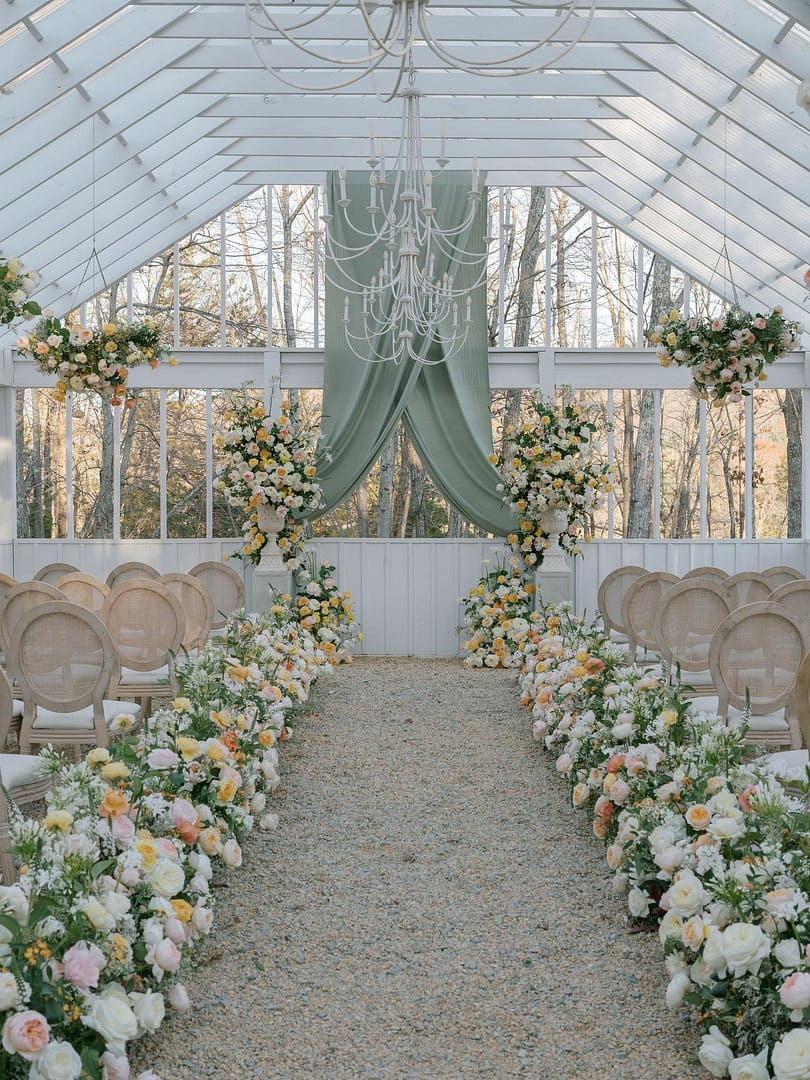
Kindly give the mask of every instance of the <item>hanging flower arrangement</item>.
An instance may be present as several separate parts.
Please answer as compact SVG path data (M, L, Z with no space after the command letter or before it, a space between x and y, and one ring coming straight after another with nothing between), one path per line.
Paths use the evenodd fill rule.
M244 400L225 416L225 428L216 433L214 443L222 455L214 482L215 488L223 493L229 505L247 514L243 523L244 545L239 557L256 564L269 538L259 525L259 509L264 506L286 511L286 517L275 539L288 568L294 570L300 568L305 539L303 522L293 517L316 510L324 503L322 491L316 479L316 431L300 418L297 405L285 403L277 420L267 416L263 405Z
M651 335L651 343L657 346L660 364L666 367L673 363L690 369L697 394L717 406L749 396L754 384L767 379L765 367L786 354L795 346L801 331L799 324L785 319L781 308L777 307L768 315L752 315L734 306L726 313L713 318L706 316L685 318L677 309L663 315Z
M147 363L155 369L165 358L172 367L178 363L160 343L159 327L151 320L134 323L111 322L93 330L78 323L68 324L55 317L46 317L40 321L31 333L18 339L18 352L34 361L39 371L58 376L54 394L57 400L63 400L67 392L95 391L108 399L111 405L132 404L127 392L127 380L130 368Z
M507 537L508 543L528 568L540 564L550 544L548 524L543 518L547 511L563 511L566 517L566 524L559 538L560 548L573 555L581 554L579 542L587 517L602 504L605 493L612 489L612 472L610 467L599 460L600 444L593 438L596 428L579 405L568 405L559 409L540 398L533 403L534 415L518 427L508 427L505 432L511 440L507 459L493 454L489 460L500 469L504 478L505 500L518 520L518 530Z
M0 325L8 325L18 318L28 319L41 314L41 307L37 302L28 299L39 283L39 276L35 271L26 269L19 258L14 257L4 260L0 259Z

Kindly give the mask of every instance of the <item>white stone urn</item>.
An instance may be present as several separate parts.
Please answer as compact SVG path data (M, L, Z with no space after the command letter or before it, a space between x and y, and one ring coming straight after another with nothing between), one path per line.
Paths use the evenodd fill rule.
M539 522L548 538L550 545L544 554L543 565L553 559L564 559L564 553L560 545L560 536L568 529L568 515L565 509L557 508L549 508L539 513Z
M278 546L277 539L279 533L286 523L289 511L286 507L265 503L257 507L259 528L266 537L266 543L262 550L258 569L267 572L284 572L286 568L281 550Z

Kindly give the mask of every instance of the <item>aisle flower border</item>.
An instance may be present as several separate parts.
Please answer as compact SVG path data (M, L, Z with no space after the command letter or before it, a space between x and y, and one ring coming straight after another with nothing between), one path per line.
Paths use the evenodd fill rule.
M214 488L222 492L230 506L240 509L245 515L242 525L244 544L236 556L257 565L268 540L259 523L259 507L266 506L287 510L286 520L278 533L276 541L288 568L294 570L301 568L305 539L303 522L294 518L293 513L312 513L324 504L323 492L317 481L315 460L317 444L315 427L302 421L297 403L284 401L279 416L275 418L268 414L263 404L246 399L238 402L226 415L224 425L215 433L214 444L222 454L214 481Z
M519 425L506 427L505 434L510 441L506 457L494 453L489 460L502 472L504 501L518 520L518 530L508 535L507 540L516 556L530 569L541 563L551 543L540 516L550 509L565 512L567 523L559 539L561 549L573 555L582 554L578 539L584 528L586 516L600 506L606 493L612 490L612 468L594 459L601 447L594 437L597 430L586 409L577 404L555 405L539 396L531 403L534 415Z
M58 376L53 394L56 400L63 401L67 393L98 392L114 406L121 405L131 407L135 402L128 394L127 385L130 368L146 364L155 369L164 361L174 367L178 362L161 343L159 326L151 319L131 323L111 321L94 329L77 322L69 323L50 314L38 322L33 330L17 339L18 353L32 360L41 373Z
M556 770L570 781L572 805L591 814L594 834L605 842L616 893L625 894L631 919L658 928L670 979L666 996L669 1007L694 1006L704 1033L698 1058L712 1076L738 1080L801 1080L810 1074L810 820L806 807L810 789L807 775L792 778L789 786L744 746L745 724L724 725L715 714L690 714L686 698L653 675L627 665L624 651L606 638L599 622L586 622L563 608L546 607L523 647L520 700L532 711L534 735L556 756Z
M239 840L258 822L265 829L275 828L279 818L267 809L267 798L280 784L278 745L290 736L289 720L307 699L313 682L336 665L287 605L277 603L263 616L237 612L228 620L224 644L205 648L198 656L177 659L178 697L154 713L138 736L126 736L108 749L92 749L81 763L66 765L56 754L45 752L42 759L57 776L41 823L16 813L12 826L14 848L23 865L18 884L0 886L0 1024L4 1054L0 1054L0 1076L36 1080L128 1080L127 1042L160 1029L168 1006L181 1013L191 1008L188 994L177 975L186 956L213 925L210 881L217 866L233 872L243 863ZM149 1070L139 1080L157 1080Z
M518 666L523 658L519 648L532 626L535 588L533 583L525 581L520 569L520 560L513 557L507 565L499 562L492 570L487 571L460 601L464 609L464 621L457 631L470 635L460 643L466 655L463 661L465 667L504 668Z
M665 367L673 365L690 368L696 393L719 407L728 402L738 401L752 393L752 384L768 380L764 368L788 353L796 344L801 333L799 324L785 319L782 308L776 307L768 314L751 314L733 306L729 311L712 317L705 315L687 317L676 309L662 315L650 336L651 343L658 347L659 363Z

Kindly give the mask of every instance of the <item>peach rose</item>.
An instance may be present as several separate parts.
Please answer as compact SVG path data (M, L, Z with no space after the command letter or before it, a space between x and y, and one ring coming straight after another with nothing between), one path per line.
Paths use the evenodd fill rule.
M100 816L114 818L128 813L130 809L130 805L125 795L120 791L108 787L106 791L99 809Z
M8 1054L18 1054L26 1060L33 1060L41 1054L49 1042L50 1030L47 1020L41 1013L33 1010L26 1010L9 1015L3 1027L2 1034L2 1045Z
M708 826L711 820L711 810L704 804L694 804L687 809L684 816L688 824L697 831L705 830Z

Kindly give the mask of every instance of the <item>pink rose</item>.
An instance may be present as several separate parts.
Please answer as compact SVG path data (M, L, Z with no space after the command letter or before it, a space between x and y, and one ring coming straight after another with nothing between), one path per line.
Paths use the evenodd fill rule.
M783 1005L792 1010L791 1018L795 1023L802 1019L803 1010L810 1005L810 974L796 971L789 975L779 990L779 995Z
M128 1058L125 1056L116 1055L109 1051L105 1051L100 1058L103 1080L129 1080L130 1076L130 1066Z
M156 839L155 843L161 855L171 861L175 862L179 862L179 855L175 845L168 837L161 837Z
M766 327L766 321L763 317L759 316L753 320L752 325L754 329L760 330L764 330Z
M607 825L611 818L614 812L614 804L605 796L601 794L594 805L594 813L597 818L603 825Z
M169 990L168 997L169 1003L172 1009L177 1012L183 1012L188 1011L191 1007L191 1002L186 987L181 983L177 983Z
M167 771L176 767L179 763L179 757L175 752L167 748L159 748L150 752L147 758L147 763L152 770L159 771Z
M193 804L188 800L184 798L176 798L172 803L170 809L170 815L175 825L187 824L196 825L197 819L197 812Z
M26 1010L9 1015L2 1029L2 1046L8 1054L18 1054L26 1060L33 1060L41 1054L49 1042L50 1030L46 1018L39 1012L32 1010Z
M544 721L540 720L536 720L533 725L533 736L538 739L543 737L547 730L548 724Z
M179 967L181 962L181 955L175 943L169 938L165 938L155 947L154 956L154 965L158 967L163 971L170 972L176 971Z
M183 945L186 941L186 932L180 920L170 917L165 921L164 930L166 936L178 946Z
M106 961L98 948L85 942L79 942L66 951L63 958L64 978L75 988L83 992L87 992L98 985L100 971L105 965Z
M133 838L135 833L135 826L131 818L126 815L118 815L112 819L111 826L112 835L116 841L125 842Z
M610 792L610 800L617 805L623 804L629 796L631 790L629 784L624 780L620 778L612 785Z

